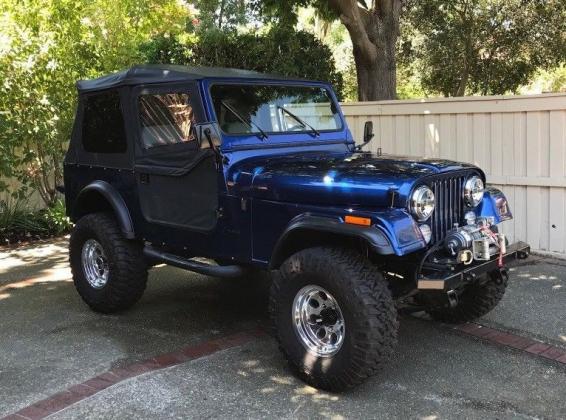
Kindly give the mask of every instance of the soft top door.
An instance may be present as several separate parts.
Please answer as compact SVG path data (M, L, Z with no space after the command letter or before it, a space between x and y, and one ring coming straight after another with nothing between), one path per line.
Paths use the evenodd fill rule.
M218 201L218 173L214 153L207 144L199 145L194 125L203 122L204 114L197 83L185 83L181 85L175 84L143 86L135 89L132 98L137 129L135 170L137 175L140 202L143 215L148 222L203 231L211 231L216 225Z

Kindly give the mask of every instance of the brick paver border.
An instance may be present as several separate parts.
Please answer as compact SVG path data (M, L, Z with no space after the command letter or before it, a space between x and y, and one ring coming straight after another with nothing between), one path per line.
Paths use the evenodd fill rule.
M65 390L24 408L13 414L5 417L0 420L31 420L42 419L102 391L111 386L130 378L176 365L210 355L222 350L240 346L266 336L264 330L259 329L252 331L242 332L196 344L174 352L162 354L150 359L136 363L120 368L116 368L101 374L82 383L72 386ZM523 351L534 356L552 360L566 365L566 351L555 346L515 334L488 327L475 323L465 323L451 328L454 330L489 342Z
M24 408L15 413L2 418L1 420L20 420L24 419L31 420L41 419L58 412L107 388L128 379L150 372L181 364L188 361L211 355L219 351L243 345L265 336L265 332L258 329L253 331L241 332L196 344L174 352L159 355L153 358L120 368L116 368L101 374L82 383L72 386L65 390Z
M492 328L476 323L467 323L453 327L454 330L476 337L494 344L501 345L526 352L532 355L552 360L566 365L566 350L557 347L546 343L522 336Z

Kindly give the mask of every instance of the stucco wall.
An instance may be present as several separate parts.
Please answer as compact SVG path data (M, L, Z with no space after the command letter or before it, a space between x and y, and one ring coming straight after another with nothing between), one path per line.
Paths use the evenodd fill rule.
M15 179L2 179L8 186L8 191L0 191L0 200L14 201L11 197L11 192L16 191L20 188L21 184ZM26 201L26 205L30 208L35 209L39 209L44 207L44 203L40 196L37 192L31 192L27 200Z

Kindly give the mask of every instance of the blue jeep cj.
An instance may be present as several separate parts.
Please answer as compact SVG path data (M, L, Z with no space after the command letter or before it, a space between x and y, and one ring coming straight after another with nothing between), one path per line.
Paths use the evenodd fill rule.
M71 142L65 159L65 191L68 215L76 224L70 240L70 257L75 285L81 297L94 310L105 313L124 310L139 300L145 290L148 268L161 262L211 276L249 279L262 269L271 273L270 311L277 340L292 369L312 386L338 391L358 384L378 370L394 350L398 326L397 309L428 312L432 318L446 322L464 322L480 317L495 307L504 294L508 278L505 264L530 254L526 243L508 244L496 225L512 217L506 198L499 190L485 186L485 174L476 166L445 160L369 154L361 149L373 137L371 121L365 124L364 136L356 146L331 86L326 83L286 78L241 70L171 66L139 66L117 74L78 83L79 101Z

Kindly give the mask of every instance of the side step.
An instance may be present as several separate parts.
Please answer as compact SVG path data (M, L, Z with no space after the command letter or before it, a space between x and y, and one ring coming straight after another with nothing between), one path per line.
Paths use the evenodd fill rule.
M163 252L152 247L146 245L143 251L144 255L153 262L164 263L180 268L202 274L217 277L231 278L243 275L244 271L242 267L237 265L221 266L213 265L188 259L171 254Z

